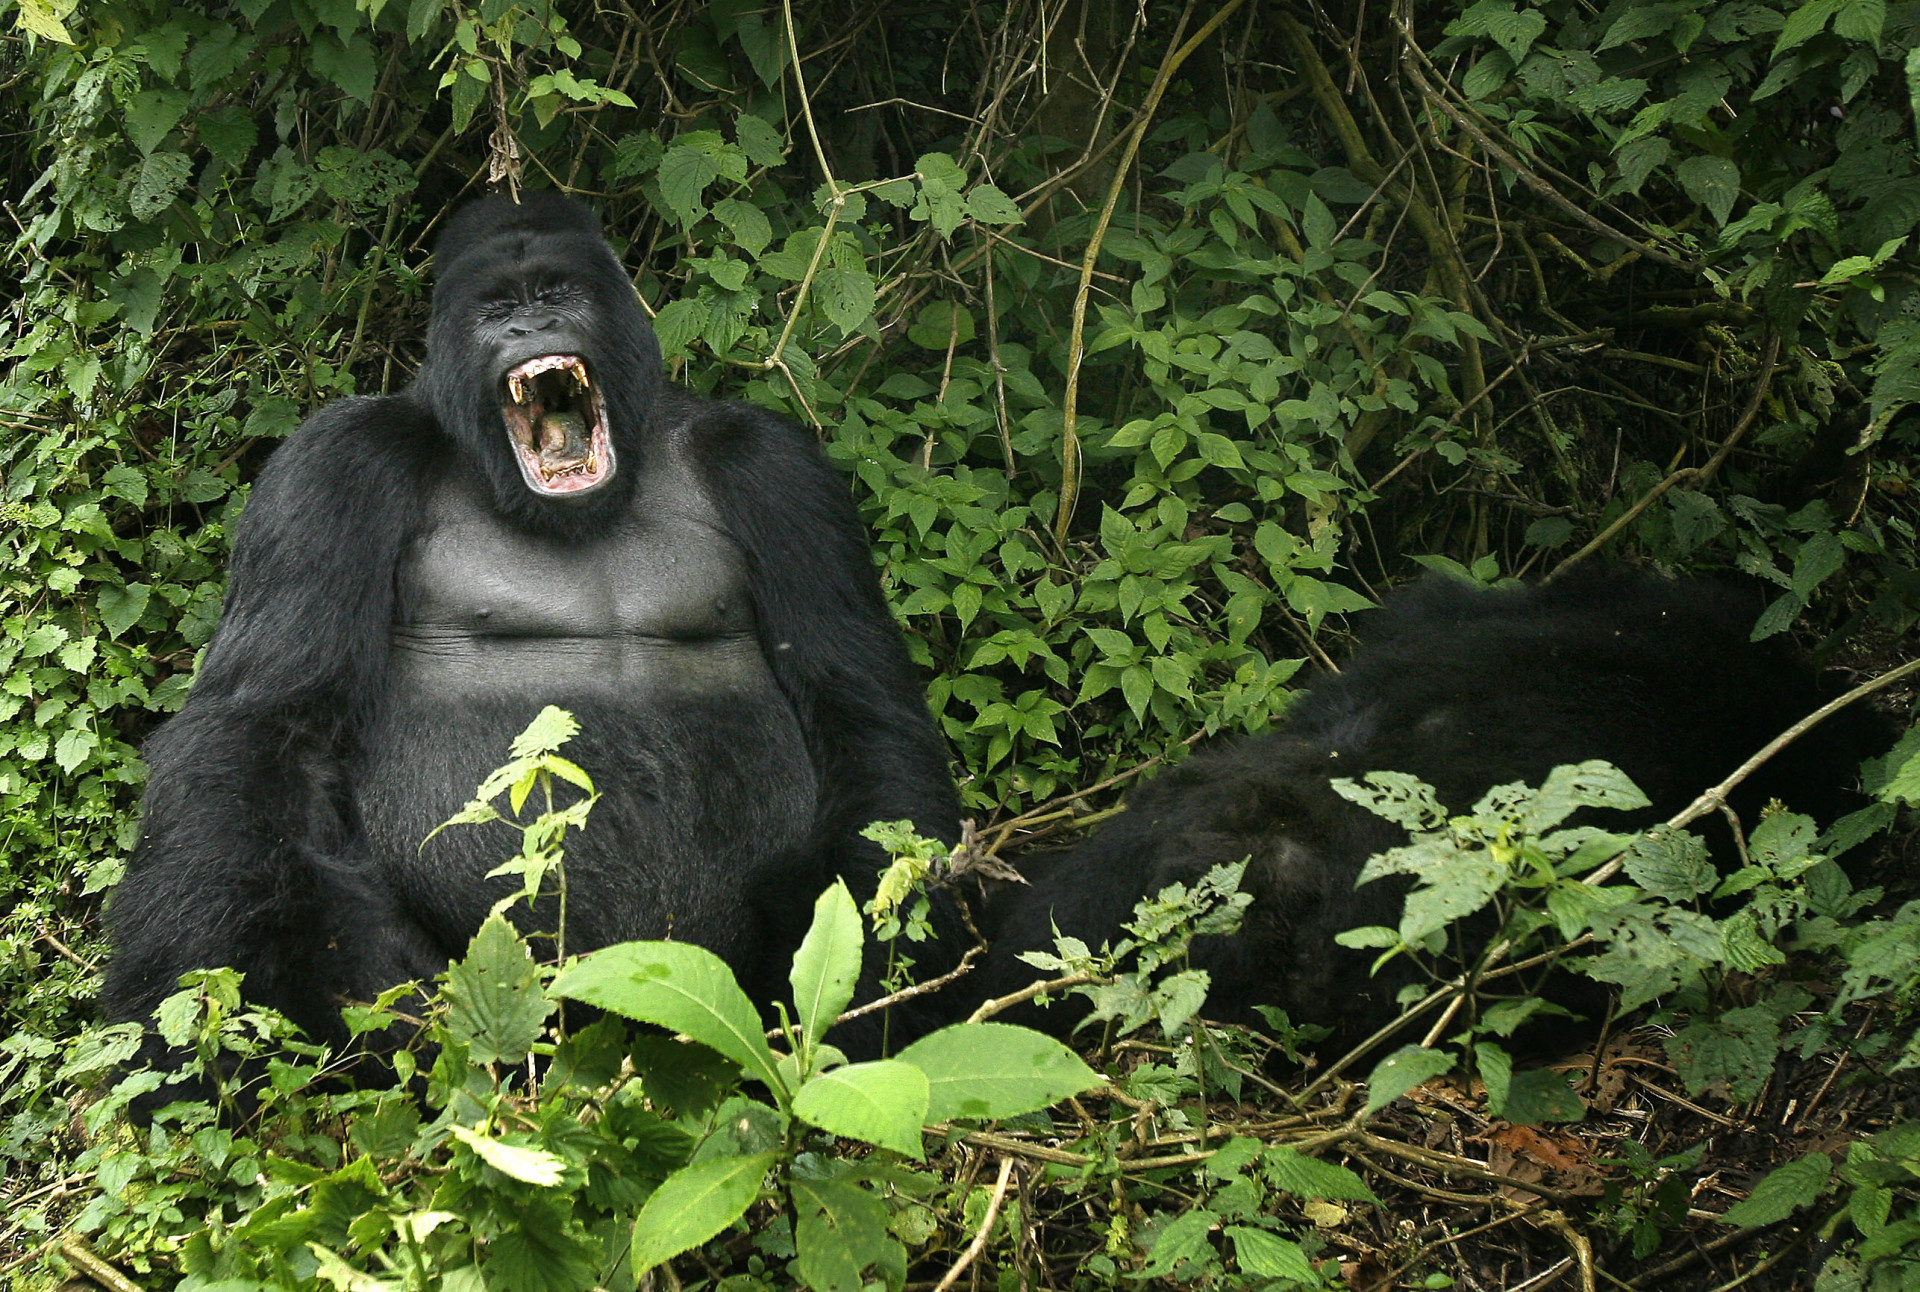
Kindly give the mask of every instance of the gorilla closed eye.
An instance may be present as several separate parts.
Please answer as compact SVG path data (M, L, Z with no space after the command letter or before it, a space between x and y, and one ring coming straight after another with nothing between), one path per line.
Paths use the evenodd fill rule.
M614 476L614 456L599 395L592 384L586 363L579 356L555 354L537 357L514 366L503 376L502 414L527 486L536 493L549 496L578 496L598 488Z

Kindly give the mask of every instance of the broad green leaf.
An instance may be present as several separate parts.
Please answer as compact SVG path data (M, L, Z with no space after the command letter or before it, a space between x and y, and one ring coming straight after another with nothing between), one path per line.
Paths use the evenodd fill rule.
M137 93L127 108L126 134L143 155L151 154L173 128L186 114L190 101L186 92L170 88L154 88Z
M860 1292L864 1285L863 1271L877 1263L884 1263L893 1248L904 1263L904 1253L888 1231L888 1211L885 1202L867 1189L846 1181L809 1179L796 1173L791 1182L797 1221L794 1237L802 1279L815 1292Z
M1685 159L1675 167L1675 175L1690 198L1706 206L1717 225L1725 225L1738 196L1741 176L1737 165L1729 158L1707 155L1699 155Z
M1155 1234L1149 1260L1133 1277L1154 1280L1165 1280L1185 1261L1204 1261L1213 1254L1208 1232L1219 1220L1218 1214L1202 1208L1193 1208L1161 1227Z
M1272 1186L1298 1197L1321 1199L1378 1202L1376 1196L1361 1178L1349 1168L1303 1155L1290 1146L1269 1148L1262 1156L1262 1168Z
M1503 1046L1489 1042L1478 1042L1473 1047L1478 1070L1486 1087L1487 1097L1487 1110L1490 1116L1503 1117L1512 1081L1512 1057Z
M632 1018L682 1033L739 1062L754 1077L784 1098L785 1088L763 1034L759 1015L724 962L710 951L690 944L666 942L633 942L611 946L587 955L559 975L550 988L551 994L572 998Z
M1259 1278L1288 1279L1310 1287L1319 1283L1319 1277L1301 1245L1264 1230L1245 1226L1227 1226L1223 1232L1233 1241L1236 1258L1243 1273Z
M554 752L579 732L579 723L570 712L553 705L546 705L533 720L511 743L510 752L515 759L529 758Z
M1019 207L1009 196L993 185L982 183L967 194L966 207L968 215L981 223L1007 225L1022 223L1024 217Z
M720 176L720 167L712 156L698 148L684 145L676 145L667 152L659 164L657 175L660 194L670 214L683 228L691 226L703 212L701 198L707 186Z
M468 1045L473 1063L517 1065L524 1061L554 1006L540 989L539 973L527 946L505 917L497 914L487 920L469 943L465 958L449 966L445 996L449 1003L446 1021L450 1035Z
M936 1122L957 1119L998 1119L1036 1111L1100 1085L1102 1079L1063 1044L1031 1029L996 1023L963 1023L937 1031L907 1047L895 1057L920 1069L927 1077L929 1092L927 1119Z
M1564 1074L1548 1069L1538 1069L1512 1074L1501 1115L1514 1124L1529 1125L1552 1121L1578 1121L1585 1115L1585 1104L1570 1087Z
M557 1187L563 1179L565 1164L561 1158L545 1150L512 1145L477 1132L468 1127L456 1124L449 1128L452 1137L467 1145L483 1162L513 1179L543 1187Z
M1454 1057L1449 1053L1416 1045L1406 1045L1379 1062L1369 1074L1366 1113L1370 1115L1424 1082L1447 1072L1454 1066Z
M792 1105L794 1116L839 1136L867 1141L918 1160L922 1159L921 1128L928 1116L929 1080L917 1066L895 1059L853 1064L811 1077L795 1094Z
M1728 1209L1721 1217L1722 1222L1748 1228L1763 1226L1785 1219L1799 1208L1813 1203L1824 1192L1832 1173L1832 1160L1825 1152L1810 1152L1800 1159L1777 1168L1755 1184L1746 1200Z
M137 169L134 182L128 194L128 207L136 219L146 223L171 208L176 197L192 178L192 164L185 155L175 152L155 152L144 158Z
M668 1177L647 1201L634 1224L631 1248L632 1271L635 1276L710 1239L742 1216L758 1195L763 1177L776 1161L779 1154L770 1152L750 1156L713 1159L684 1168Z
M852 997L861 969L863 934L858 910L843 880L837 882L817 898L812 923L793 961L789 978L800 1023L810 1047L829 1029Z
M1623 867L1632 881L1656 896L1675 902L1686 901L1713 888L1720 878L1708 855L1704 840L1686 831L1675 832L1661 828L1635 839L1625 854Z

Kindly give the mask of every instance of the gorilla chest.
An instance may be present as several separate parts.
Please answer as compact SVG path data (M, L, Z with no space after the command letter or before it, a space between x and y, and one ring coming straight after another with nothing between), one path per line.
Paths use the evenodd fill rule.
M569 541L519 531L501 522L478 491L451 482L433 493L424 530L400 564L392 644L395 681L404 690L425 691L447 699L483 697L546 702L600 698L633 702L653 693L758 691L773 684L757 637L743 558L684 471L657 470L618 524L589 540Z

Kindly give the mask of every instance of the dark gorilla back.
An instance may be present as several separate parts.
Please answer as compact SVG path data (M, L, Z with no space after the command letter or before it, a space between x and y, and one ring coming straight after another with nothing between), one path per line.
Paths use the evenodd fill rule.
M1436 787L1442 805L1463 812L1493 785L1520 780L1537 786L1555 765L1602 758L1625 770L1653 802L1638 814L1605 813L1609 828L1665 820L1834 693L1782 642L1747 640L1760 603L1727 586L1595 571L1519 592L1482 592L1437 576L1396 594L1360 621L1362 646L1341 674L1317 681L1275 732L1202 751L1131 795L1127 811L1084 844L1036 867L1032 889L1003 889L990 913L994 948L972 994L1004 995L1037 978L1016 953L1051 946L1050 920L1094 945L1114 936L1139 897L1250 857L1242 887L1255 898L1239 936L1201 941L1194 962L1213 975L1208 1016L1254 1023L1253 1004L1285 1007L1295 1021L1362 1029L1389 1017L1404 975L1367 976L1373 953L1339 949L1332 937L1351 927L1396 923L1407 884L1388 879L1354 887L1367 858L1406 841L1404 830L1334 794L1329 781L1376 771L1408 772ZM1894 737L1888 723L1858 704L1829 719L1768 763L1733 795L1733 806L1749 827L1771 797L1827 823L1862 802L1851 788L1861 759L1883 753ZM1078 1020L1073 1007L1023 1010L1021 1021L1058 1029Z

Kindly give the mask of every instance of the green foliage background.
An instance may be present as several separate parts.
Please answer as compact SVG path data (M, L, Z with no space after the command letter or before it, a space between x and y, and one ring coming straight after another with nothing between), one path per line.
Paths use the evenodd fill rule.
M401 388L420 359L436 221L490 184L574 190L599 209L684 383L778 408L812 424L849 478L977 820L1048 822L1059 800L1221 728L1257 729L1285 705L1290 681L1385 585L1433 564L1484 582L1548 571L1602 539L1610 554L1681 570L1739 567L1779 588L1756 634L1801 629L1830 648L1882 652L1920 617L1915 460L1920 392L1919 4L1863 0L1661 0L1289 5L1043 0L932 6L732 0L630 7L445 0L240 0L202 5L0 0L0 169L10 233L0 394L0 821L0 996L18 1031L0 1046L0 1081L88 1013L99 909L135 837L140 738L178 703L219 610L226 550L252 475L278 440L327 399ZM45 1130L46 1109L0 1133L0 1154Z

